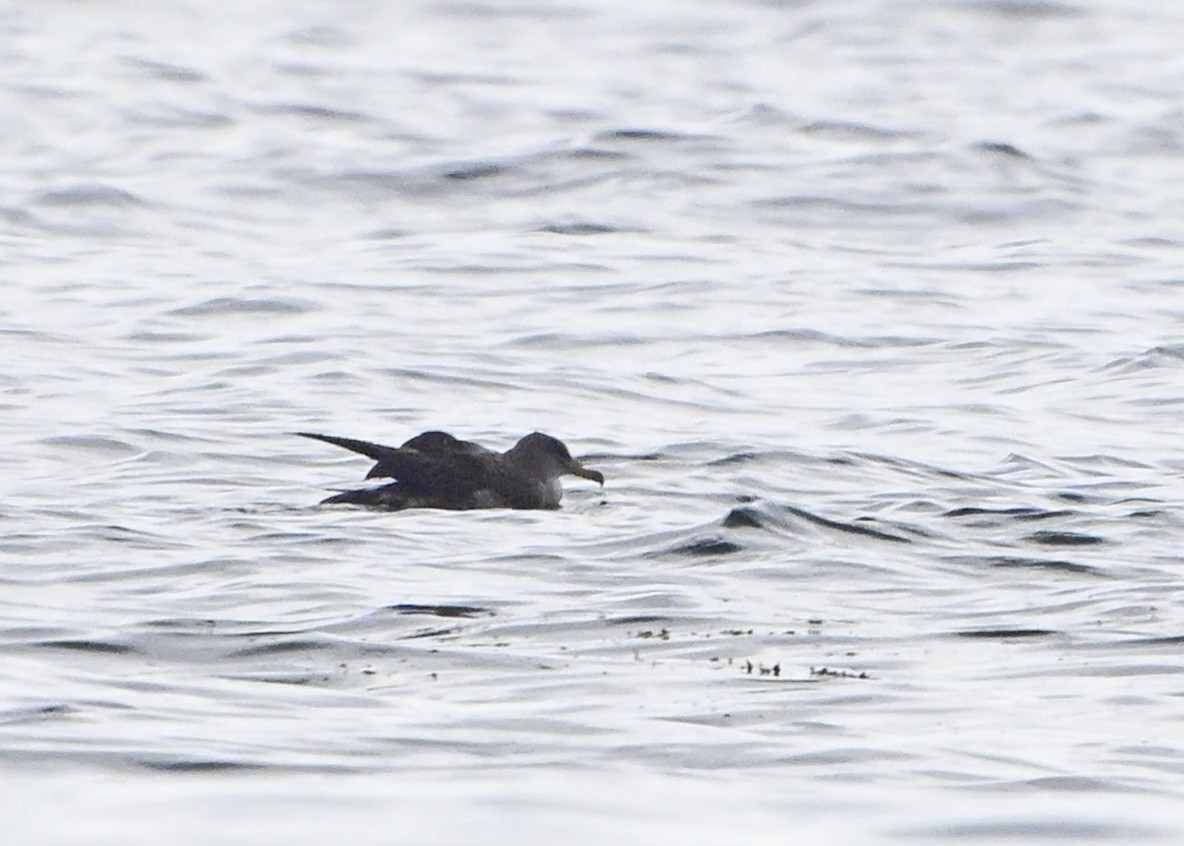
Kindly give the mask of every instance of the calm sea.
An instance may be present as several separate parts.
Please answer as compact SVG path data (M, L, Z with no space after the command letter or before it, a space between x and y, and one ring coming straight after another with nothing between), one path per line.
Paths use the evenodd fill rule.
M1184 7L1089 0L729 0L114 2L52 0L0 5L0 406L0 801L8 842L25 844L750 843L1173 843L1184 839L1184 193ZM360 484L366 460L288 433L313 430L395 444L437 428L502 450L533 429L560 436L607 484L570 479L561 512L381 513L316 505L329 492Z

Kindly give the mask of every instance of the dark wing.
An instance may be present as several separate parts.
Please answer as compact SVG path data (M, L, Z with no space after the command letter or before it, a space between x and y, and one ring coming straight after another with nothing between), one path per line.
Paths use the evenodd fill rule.
M405 443L398 453L415 455L415 465L405 467L403 474L393 474L411 492L458 502L470 498L478 491L489 488L493 474L498 470L498 454L472 442L460 440L445 432L429 431L416 436Z
M322 434L301 432L296 434L339 446L372 458L377 462L364 478L386 477L395 478L405 482L422 474L429 457L414 449L391 447L360 440Z
M405 449L414 449L427 453L445 453L459 449L466 446L481 449L478 445L460 440L448 433L440 431L426 431L408 440L401 447Z
M296 435L329 443L367 456L379 462L375 469L393 457L399 450L395 448L360 440L322 434L303 432L295 432ZM375 475L373 470L370 475Z
M407 493L451 498L463 497L488 486L490 473L496 469L496 455L476 444L459 440L444 432L426 432L409 440L402 447L396 448L359 440L312 433L295 433L302 436L326 442L366 455L377 462L365 478L386 477L395 479Z

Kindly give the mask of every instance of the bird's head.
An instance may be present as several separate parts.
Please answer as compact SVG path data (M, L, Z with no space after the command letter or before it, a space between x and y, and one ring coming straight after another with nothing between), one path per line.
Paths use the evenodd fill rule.
M522 438L510 451L515 461L524 463L534 470L549 479L557 478L562 475L569 474L594 481L603 486L604 478L602 473L584 467L580 462L573 458L563 441L537 431Z

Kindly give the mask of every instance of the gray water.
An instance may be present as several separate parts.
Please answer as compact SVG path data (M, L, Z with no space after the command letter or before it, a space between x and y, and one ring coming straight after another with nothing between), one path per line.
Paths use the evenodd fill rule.
M1183 456L1184 289L1184 10L1171 4L1025 0L989 2L352 2L152 3L59 0L1 6L0 330L4 345L0 523L0 791L7 842L47 844L791 842L1175 842L1184 837ZM501 450L535 428L561 437L607 484L570 480L561 512L380 513L316 505L329 492L359 485L367 461L287 433L314 430L396 444L425 429L445 429Z

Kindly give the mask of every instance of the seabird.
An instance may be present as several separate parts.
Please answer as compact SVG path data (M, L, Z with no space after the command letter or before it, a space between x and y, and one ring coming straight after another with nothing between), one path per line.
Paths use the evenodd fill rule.
M459 510L494 508L531 509L557 509L563 494L559 478L567 473L604 484L602 473L583 467L559 439L537 432L527 435L503 454L439 431L429 431L412 438L398 448L348 438L305 432L295 434L333 444L367 456L377 462L365 478L393 478L394 482L373 488L346 491L325 499L322 504L354 504L389 510L432 508Z

